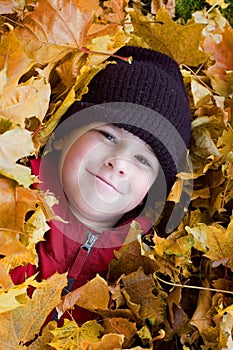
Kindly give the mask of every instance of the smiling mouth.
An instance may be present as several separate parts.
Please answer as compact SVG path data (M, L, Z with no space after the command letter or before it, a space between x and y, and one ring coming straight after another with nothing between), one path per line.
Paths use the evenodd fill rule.
M87 169L88 173L95 177L97 179L108 188L117 192L117 193L121 193L115 186L102 177L95 174L91 172Z

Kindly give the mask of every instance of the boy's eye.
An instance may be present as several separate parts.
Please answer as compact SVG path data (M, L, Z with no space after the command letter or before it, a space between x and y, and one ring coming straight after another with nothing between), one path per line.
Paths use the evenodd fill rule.
M152 167L151 166L151 164L144 156L138 155L134 157L142 164L146 166Z
M112 142L117 143L116 137L113 136L113 135L106 131L100 130L98 130L106 139Z

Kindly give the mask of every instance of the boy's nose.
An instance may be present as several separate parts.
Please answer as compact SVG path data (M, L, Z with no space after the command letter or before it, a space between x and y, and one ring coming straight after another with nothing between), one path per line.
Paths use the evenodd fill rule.
M125 160L117 158L109 160L107 160L105 164L107 167L112 169L116 171L121 175L123 175L127 173L127 165Z

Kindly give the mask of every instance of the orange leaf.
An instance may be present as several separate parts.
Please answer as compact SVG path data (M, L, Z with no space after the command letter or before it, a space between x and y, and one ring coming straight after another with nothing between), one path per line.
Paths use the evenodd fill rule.
M24 39L28 39L45 43L68 46L74 46L77 48L85 45L85 40L86 34L94 18L95 11L98 7L98 0L88 0L88 6L84 0L72 0L68 1L64 0L39 0L36 5L34 11L27 14L23 22L23 26L17 28L17 35Z

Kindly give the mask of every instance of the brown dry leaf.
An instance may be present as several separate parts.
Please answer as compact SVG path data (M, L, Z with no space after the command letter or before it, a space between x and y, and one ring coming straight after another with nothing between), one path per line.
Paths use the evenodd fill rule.
M141 246L139 241L135 240L131 241L133 236L136 240L137 234L142 231L132 227L129 232L128 240L132 242L122 246L119 250L114 253L116 258L111 261L109 265L109 273L117 279L123 274L128 274L132 272L137 270L142 265L146 274L152 273L158 269L158 265L156 261L148 257L141 254Z
M55 274L47 280L37 284L37 289L33 292L32 299L28 299L24 305L13 310L0 315L0 350L10 349L18 349L20 344L27 342L33 339L39 332L48 315L60 301L60 295L62 290L68 281L64 275Z
M20 41L15 35L13 27L8 25L9 32L3 34L1 38L0 53L0 70L6 69L6 76L7 80L6 81L5 87L16 86L19 80L24 74L30 70L33 64L32 60L29 59L25 52L23 44Z
M110 299L108 286L106 281L97 274L97 276L87 283L81 287L71 292L65 296L63 301L58 308L60 312L64 312L75 304L81 307L89 310L95 312L99 310L108 310L109 298Z
M140 321L141 319L144 323L148 318L151 324L158 324L163 322L165 316L166 302L160 297L153 294L154 289L155 291L155 283L154 279L150 276L145 275L141 267L138 271L131 273L126 276L122 277L122 281L124 285L122 292L126 299L128 306Z
M211 307L211 291L201 290L199 293L197 307L190 321L190 324L194 326L199 330L200 334L201 334L207 329L213 325L212 321L209 317L208 319L207 313Z
M37 3L33 12L27 14L23 22L23 26L18 27L16 32L19 37L45 43L67 46L72 46L76 48L85 46L85 40L86 34L94 18L94 14L98 7L98 0L89 0L87 4L85 0L71 0L67 2L66 0L39 0Z
M96 343L95 343L88 341L83 341L81 342L81 346L82 346L80 350L118 350L122 349L122 345L124 341L124 336L119 334L105 334L102 338L100 342Z
M129 347L130 347L133 342L133 338L135 335L137 330L136 325L136 323L130 322L128 319L124 318L107 318L103 320L103 325L105 333L109 334L110 333L120 334L124 335L124 345L123 343L124 348Z
M85 323L80 327L78 325L75 321L70 321L65 318L63 327L54 329L50 331L54 337L49 344L49 345L58 350L82 350L87 347L83 347L83 343L87 342L88 343L97 343L100 337L103 332L103 327L95 321L89 321Z
M192 66L196 66L205 61L208 56L209 55L199 50L200 43L202 39L201 33L204 26L200 24L192 23L184 26L177 23L171 19L167 11L163 8L158 10L154 23L147 17L141 15L140 12L135 11L131 13L133 26L134 26L133 39L133 44L136 40L136 45L153 49L166 54L172 57L180 64L184 64Z

